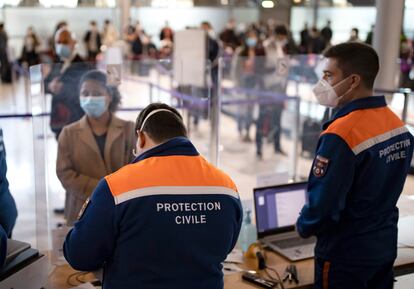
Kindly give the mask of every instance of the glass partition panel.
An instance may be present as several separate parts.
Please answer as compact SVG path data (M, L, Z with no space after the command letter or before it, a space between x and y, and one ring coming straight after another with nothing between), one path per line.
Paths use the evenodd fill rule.
M14 199L17 209L17 219L12 232L13 239L29 243L32 247L37 248L38 244L36 229L36 199L34 185L35 187L35 176L33 172L33 146L32 123L31 118L26 114L18 114L2 113L0 116L0 151L5 153L5 158L7 165L7 171L6 175L8 183L8 188ZM0 215L1 221L13 219L8 210L4 210L4 206L9 206L8 198L2 205ZM2 192L2 202L4 202L5 192ZM9 95L3 93L2 97L6 99ZM2 189L4 189L4 180L2 180ZM18 97L24 97L24 95L19 94Z
M220 140L220 166L226 171L233 176L239 188L242 199L252 199L253 187L273 185L293 180L297 181L307 178L323 119L328 116L328 112L322 107L317 104L311 91L312 86L319 80L318 71L319 57L311 55L305 55L278 57L273 55L265 56L245 56L241 54L230 59L221 59L220 64L220 87L221 105Z
M200 79L206 78L203 83L182 83L174 73L173 64L168 60L147 60L115 63L73 63L66 67L61 64L43 64L31 68L31 87L35 175L37 238L43 250L52 251L60 256L53 256L52 260L56 265L63 260L61 251L57 250L63 242L64 231L76 221L82 205L91 194L100 179L134 160L133 151L136 145L135 121L140 111L150 103L163 102L179 110L188 128L189 136L201 154L212 161L212 137L217 130L212 128L211 111L212 83L209 79L213 76L207 60ZM188 69L188 65L176 63L181 71Z

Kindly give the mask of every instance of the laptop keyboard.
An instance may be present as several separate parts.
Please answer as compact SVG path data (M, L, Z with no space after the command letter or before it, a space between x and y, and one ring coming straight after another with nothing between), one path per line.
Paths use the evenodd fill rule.
M296 238L292 238L280 240L271 241L271 245L272 244L282 249L290 248L295 247L306 245L310 244L315 243L315 238L301 239L303 238L294 237Z

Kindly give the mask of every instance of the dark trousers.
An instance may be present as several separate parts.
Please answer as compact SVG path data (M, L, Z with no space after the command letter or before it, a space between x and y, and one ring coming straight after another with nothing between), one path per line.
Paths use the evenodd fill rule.
M281 117L284 106L283 103L274 103L276 104L261 105L259 109L259 116L256 123L256 153L261 156L262 152L263 142L263 137L269 134L269 133L273 136L272 141L276 152L281 150L280 140L281 132Z
M335 262L331 262L317 258L315 261L315 280L314 289L392 289L394 281L393 266L393 262L391 262L379 265L373 265L367 266L356 264L352 265L339 263Z

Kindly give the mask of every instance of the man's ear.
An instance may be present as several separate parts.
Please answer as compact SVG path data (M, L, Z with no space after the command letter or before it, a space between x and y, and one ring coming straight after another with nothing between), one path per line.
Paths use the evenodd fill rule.
M146 136L143 132L139 131L138 133L139 147L141 149L145 146L146 142Z
M355 88L359 86L361 83L361 77L359 75L355 74L351 76L352 81L351 86L351 88Z

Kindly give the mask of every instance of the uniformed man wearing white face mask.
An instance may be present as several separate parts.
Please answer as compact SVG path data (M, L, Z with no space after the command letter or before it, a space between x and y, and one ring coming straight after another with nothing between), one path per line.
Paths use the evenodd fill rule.
M373 84L379 69L378 55L372 47L359 43L344 43L330 48L324 54L327 59L323 78L316 84L313 91L320 104L331 107L337 110L332 120L325 124L317 146L316 157L309 177L308 194L308 202L303 208L297 223L297 230L302 237L317 236L315 252L315 288L389 289L393 287L393 265L397 251L397 232L398 210L396 204L403 188L412 157L414 139L403 123L387 106L384 96L373 96Z

